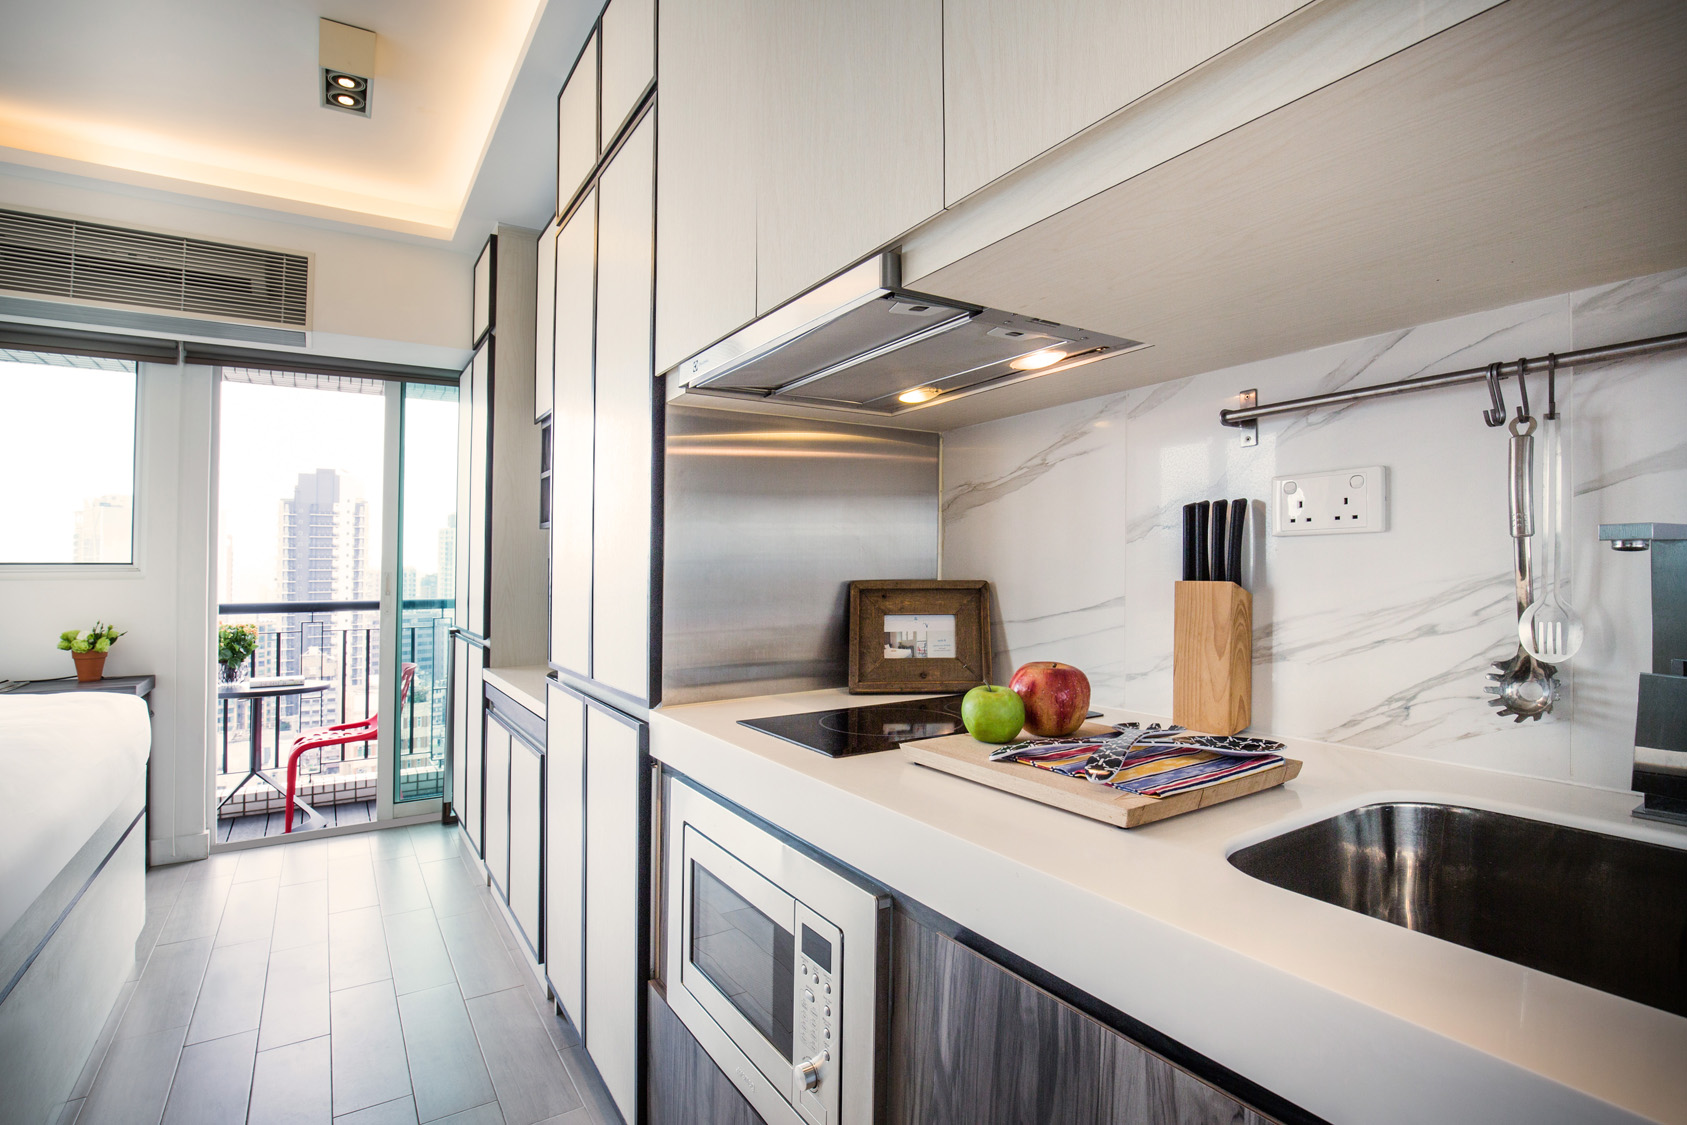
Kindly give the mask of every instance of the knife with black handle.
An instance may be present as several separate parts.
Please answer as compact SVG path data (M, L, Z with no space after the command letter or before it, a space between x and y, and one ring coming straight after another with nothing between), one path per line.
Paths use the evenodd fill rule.
M1240 584L1241 580L1241 558L1248 503L1245 499L1234 499L1229 504L1229 523L1227 535L1227 552L1226 573L1229 581Z
M1227 501L1217 500L1211 504L1211 534L1210 539L1211 561L1211 580L1216 581L1227 581L1225 568L1227 553L1226 549Z
M1194 502L1183 505L1183 537L1182 544L1183 552L1182 577L1184 581L1192 581L1196 579L1197 570L1196 555L1196 526L1198 517L1197 506Z
M1196 581L1210 581L1209 514L1212 507L1211 502L1203 500L1196 503L1195 554Z

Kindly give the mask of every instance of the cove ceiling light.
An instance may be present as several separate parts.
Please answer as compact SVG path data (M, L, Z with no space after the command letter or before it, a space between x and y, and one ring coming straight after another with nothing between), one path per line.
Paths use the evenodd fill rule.
M320 103L326 107L366 117L370 114L371 81L375 66L376 33L324 18L319 21Z

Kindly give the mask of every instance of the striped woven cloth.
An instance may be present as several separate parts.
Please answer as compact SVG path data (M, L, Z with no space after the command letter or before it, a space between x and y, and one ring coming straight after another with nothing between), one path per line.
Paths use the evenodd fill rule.
M1178 727L1141 729L1135 724L1121 724L1113 733L1082 739L1032 739L1003 745L991 754L992 761L1015 761L1068 776L1080 777L1138 795L1159 798L1216 784L1281 764L1283 744L1259 738L1195 734Z

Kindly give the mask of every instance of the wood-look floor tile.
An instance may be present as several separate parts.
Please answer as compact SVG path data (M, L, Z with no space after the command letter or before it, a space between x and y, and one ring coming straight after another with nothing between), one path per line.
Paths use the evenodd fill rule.
M79 1125L158 1125L171 1089L186 1030L185 1023L178 1027L150 1032L114 1041L85 1100L78 1119Z
M241 851L234 876L234 883L247 882L262 879L279 879L285 860L283 849L277 846L267 846Z
M378 907L372 906L329 915L329 954L331 989L335 991L391 978L391 971L382 919Z
M480 909L485 893L485 885L473 880L464 864L454 856L445 859L421 862L420 866L436 916L443 918Z
M330 987L328 946L323 943L275 951L270 954L260 1029L259 1051L326 1035L330 1032Z
M116 1034L137 984L134 980L124 983L77 1081L69 1095L71 1099L81 1099L86 1096Z
M77 1098L67 1101L61 1105L57 1114L51 1118L52 1125L74 1125L81 1111L83 1104L83 1099Z
M265 980L269 954L268 941L259 941L214 948L208 962L187 1036L187 1043L192 1044L258 1029L265 990Z
M419 1121L427 1122L493 1101L496 1096L465 1006L454 982L398 997L416 1111Z
M361 1110L338 1116L334 1120L334 1125L418 1125L412 1097L407 1096Z
M114 1037L120 1039L170 1028L186 1029L191 1021L193 1010L212 949L212 938L208 935L194 940L158 945L140 978Z
M431 900L417 860L412 854L392 857L376 857L373 862L376 887L382 912L389 915L423 909L431 909Z
M469 998L523 985L521 977L501 939L497 936L493 922L484 909L439 918L439 925L463 995Z
M205 1125L242 1122L246 1117L256 1051L257 1032L253 1031L187 1046L182 1051L162 1120L164 1125Z
M184 884L158 937L159 944L167 944L200 938L210 938L216 935L222 916L225 903L232 886L232 873L226 876L199 878L191 878Z
M585 1110L591 1113L595 1119L608 1124L621 1121L619 1110L595 1065L582 1045L563 1051L562 1056L565 1067L573 1081L577 1093L585 1102Z
M330 914L379 905L379 900L372 863L368 854L336 856L331 853L328 868L328 907Z
M280 885L277 897L276 915L271 947L277 950L325 942L328 936L327 884L324 878L313 881Z
M327 875L327 843L320 840L302 840L295 842L290 842L277 848L283 857L280 879L282 886L325 880Z
M220 946L238 945L256 941L269 942L273 930L278 897L279 881L278 876L244 882L237 881L231 886L217 933L216 944Z
M361 856L365 857L370 856L369 833L361 832L353 834L329 837L325 841L329 861L350 856Z
M383 920L395 991L399 996L444 984L456 984L456 978L452 963L432 910L426 908L406 913L390 915Z
M411 1084L397 1002L390 981L380 981L331 993L331 1048L333 1080L333 1108L336 1116L410 1096Z
M505 1125L505 1121L498 1103L495 1101L439 1119L425 1125Z
M437 825L430 824L413 826L409 830L413 851L421 862L455 857L458 853L460 830L456 825Z
M376 859L415 855L413 840L409 828L394 828L375 831L368 835L370 854Z
M559 1053L568 1049L581 1046L581 1040L575 1026L557 1010L555 1003L547 997L535 999L534 1006L541 1024L546 1030Z
M516 988L472 998L466 1002L507 1125L532 1125L581 1106L584 1102L522 989Z
M330 1048L329 1037L323 1036L257 1052L247 1125L330 1125L332 1118Z

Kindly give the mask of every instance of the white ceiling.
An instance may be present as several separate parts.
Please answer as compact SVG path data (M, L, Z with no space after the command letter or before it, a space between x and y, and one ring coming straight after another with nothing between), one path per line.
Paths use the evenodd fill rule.
M482 238L491 221L542 222L547 215L554 150L533 139L551 137L555 95L601 4L590 0L533 0L153 0L55 0L51 4L11 0L0 22L0 161L431 239ZM371 117L366 119L319 106L318 17L369 28L378 34Z

